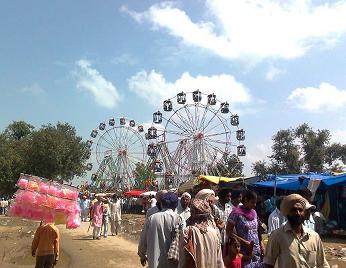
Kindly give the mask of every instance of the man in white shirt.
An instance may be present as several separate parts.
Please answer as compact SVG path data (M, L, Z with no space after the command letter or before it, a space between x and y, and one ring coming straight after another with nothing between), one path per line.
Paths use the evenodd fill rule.
M186 221L190 216L191 215L190 210L190 206L191 196L188 192L184 192L181 196L181 198L177 208L177 213L180 217L184 225L186 222Z
M306 205L306 206L304 226L311 229L311 230L315 230L315 221L312 214L312 210L316 209L316 206L311 204L308 201Z
M282 197L278 197L276 201L276 206L275 210L271 213L268 219L268 235L270 235L272 231L276 230L277 229L283 225L287 220L282 214L280 210L281 200L282 202Z
M169 262L167 255L170 245L172 241L175 227L179 222L179 218L178 214L174 212L178 204L178 198L173 192L168 192L161 197L161 201L162 207L160 211L148 217L145 222L138 245L138 254L140 258L140 262L144 267L148 262L148 267L153 268L176 268L177 264L173 262Z

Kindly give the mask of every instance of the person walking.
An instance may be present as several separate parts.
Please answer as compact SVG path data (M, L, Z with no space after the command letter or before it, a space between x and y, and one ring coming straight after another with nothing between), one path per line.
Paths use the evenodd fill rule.
M148 263L148 268L177 268L177 263L168 261L168 251L173 240L175 228L179 222L179 215L174 212L178 204L178 199L177 195L171 192L168 192L161 197L161 202L162 210L148 217L145 222L141 235L138 247L138 254L140 258L140 263L144 266Z
M113 198L113 199L110 204L110 214L111 228L111 232L112 236L117 235L121 230L121 202L118 198L114 193Z
M81 215L81 221L83 222L87 221L88 216L89 214L90 200L84 195L80 201Z
M243 255L249 255L252 250L254 255L252 259L244 261L242 264L242 268L251 268L260 267L261 263L261 257L264 251L261 245L260 240L258 229L259 229L259 223L255 209L257 200L257 195L254 191L246 190L243 195L243 204L238 207L233 209L228 219L226 230L228 237L235 236L239 241L241 245L241 249L240 250Z
M306 207L308 201L299 194L292 194L287 196L282 200L281 207L282 214L287 218L287 222L283 226L272 232L269 238L264 259L265 267L268 268L273 268L276 262L279 268L284 268L288 267L293 268L329 268L330 266L326 260L322 242L318 234L313 230L304 226Z
M97 198L97 201L93 204L91 212L91 219L93 227L93 239L100 239L102 222L103 214L103 208L102 199L99 195Z
M179 262L178 267L183 268L198 267L205 268L209 267L218 268L224 268L220 239L217 231L213 225L212 210L207 200L199 199L193 199L191 206L191 215L188 221L188 226L184 228L180 236L179 253Z
M59 243L60 239L59 235L59 231L56 226L52 223L45 223L39 226L36 231L33 239L31 248L32 252L32 256L35 257L36 255L36 263L35 268L51 268L57 264L59 257Z

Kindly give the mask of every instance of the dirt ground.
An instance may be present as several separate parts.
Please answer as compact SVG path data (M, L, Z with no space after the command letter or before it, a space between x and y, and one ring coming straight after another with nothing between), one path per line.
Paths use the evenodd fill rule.
M105 267L134 268L141 267L137 253L137 241L144 222L144 215L123 214L123 233L119 236L108 236L108 238L99 240L92 240L92 227L87 233L89 222L83 222L80 228L73 230L67 230L64 225L58 226L61 233L61 256L56 268ZM30 248L35 229L38 227L39 223L10 217L0 216L0 268L23 268L34 267L35 260L30 253ZM346 240L336 239L323 239L326 251L328 260L331 265L337 264L339 268L346 267Z

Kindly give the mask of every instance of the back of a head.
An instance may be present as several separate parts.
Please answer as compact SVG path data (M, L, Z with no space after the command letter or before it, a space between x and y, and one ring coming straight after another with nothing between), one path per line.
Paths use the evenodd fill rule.
M243 202L246 200L248 201L250 200L257 199L257 194L253 191L249 190L245 190L242 194Z
M161 203L163 208L165 208L172 209L172 210L176 209L176 208L178 204L178 197L175 193L171 192L168 192L162 196L161 199Z

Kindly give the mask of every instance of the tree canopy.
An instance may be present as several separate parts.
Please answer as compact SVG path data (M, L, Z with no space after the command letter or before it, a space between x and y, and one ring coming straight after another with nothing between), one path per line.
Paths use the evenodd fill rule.
M7 127L4 132L0 134L0 188L2 193L12 193L15 189L15 184L21 172L47 178L68 182L72 180L74 176L80 176L84 174L85 168L85 163L88 157L88 149L85 142L82 141L82 138L76 135L75 128L67 123L58 123L55 125L48 124L43 126L39 129L35 130L33 126L23 121L14 122Z
M345 170L342 165L346 165L346 146L339 143L330 144L330 134L329 130L314 130L306 123L299 126L295 129L289 129L279 130L273 137L272 153L269 157L271 163L267 163L264 161L257 161L252 166L252 170L254 174L263 177L268 173L277 174L299 173L303 171L317 172L332 171L340 172Z

